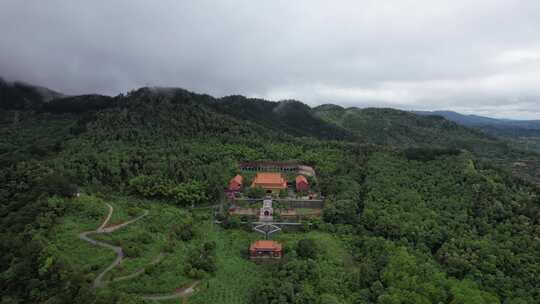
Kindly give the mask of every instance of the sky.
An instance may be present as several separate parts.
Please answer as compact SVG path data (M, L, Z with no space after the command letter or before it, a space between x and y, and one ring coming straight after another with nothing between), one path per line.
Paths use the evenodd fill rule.
M274 100L296 99L313 106L326 103L362 107L390 107L408 110L454 110L464 113L518 119L540 119L540 0L454 0L450 1L428 0L326 1L308 0L282 1L190 0L178 1L100 0L84 1L54 0L40 1L0 0L0 76L7 80L19 80L48 87L66 94L97 93L115 95L143 86L172 86L217 96L237 94Z

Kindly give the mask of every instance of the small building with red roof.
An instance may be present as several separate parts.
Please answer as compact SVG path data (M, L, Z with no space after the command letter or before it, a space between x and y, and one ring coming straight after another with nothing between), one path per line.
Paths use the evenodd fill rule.
M241 175L237 175L231 179L229 183L228 190L231 191L240 191L242 186L242 183L243 179Z
M280 259L282 256L282 245L278 242L270 240L258 240L250 244L249 253L250 259L256 260L259 259Z
M242 189L242 185L243 177L239 175L234 176L229 182L227 189L225 190L225 194L229 199L233 200L238 192Z
M305 177L306 176L301 175L297 175L295 180L296 186L296 190L299 191L308 191L309 187L309 183Z

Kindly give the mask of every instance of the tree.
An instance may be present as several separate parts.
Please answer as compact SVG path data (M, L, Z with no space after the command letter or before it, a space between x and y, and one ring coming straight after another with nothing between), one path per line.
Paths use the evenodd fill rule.
M216 268L215 253L216 244L211 241L210 242L206 242L201 246L192 250L188 256L188 262L186 266L185 273L195 278L199 278L202 272L214 272Z
M248 196L254 198L261 198L265 196L266 192L262 187L258 186L254 187L250 187L248 191Z
M360 211L359 202L351 199L344 199L335 201L329 200L325 203L322 215L324 221L335 224L355 224L359 222L360 216Z
M144 175L140 175L131 179L129 182L130 187L138 193L146 197L166 197L169 193L172 186L171 182L161 177L157 176Z
M295 294L293 302L295 304L308 304L317 303L319 299L312 286L308 284L303 284L300 289L300 291L296 294Z
M183 241L188 241L192 239L194 235L193 222L192 218L190 216L189 218L185 220L178 223L173 224L171 231L174 237Z
M204 188L203 184L195 181L179 184L174 187L169 191L170 195L175 201L179 206L199 205L207 201L207 197Z
M452 304L495 304L500 303L499 299L494 295L484 291L480 290L477 285L473 282L469 280L462 280L464 281L455 282L450 289L451 294L452 298Z
M50 195L57 195L65 197L69 197L74 195L77 191L77 187L69 178L64 175L61 175L57 173L54 173L49 175L42 178L38 186L38 189Z
M312 239L302 239L298 241L298 242L295 249L298 256L305 259L315 259L318 254L318 247L316 242Z
M322 294L320 298L320 304L341 304L341 302L336 296L329 294Z

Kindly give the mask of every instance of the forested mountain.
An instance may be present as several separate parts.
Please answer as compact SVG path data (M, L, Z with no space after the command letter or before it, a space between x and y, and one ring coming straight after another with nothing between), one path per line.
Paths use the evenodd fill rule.
M383 145L400 146L432 146L458 148L464 147L470 142L497 143L494 139L474 130L462 127L441 117L435 116L420 116L409 112L386 108L344 108L333 105L322 105L312 109L316 115L324 120L335 124L353 132L362 140Z
M272 130L281 131L288 133L295 136L310 136L325 139L353 139L353 135L348 131L331 124L329 124L313 115L309 106L294 100L274 102L258 99L252 99L241 96L228 96L209 103L210 106L218 111L232 116L242 120L249 121L262 125Z
M464 126L476 129L486 134L509 141L514 146L522 150L540 153L540 120L522 120L498 119L474 115L466 115L450 111L414 111L415 114L427 116L440 116Z
M295 101L278 103L236 96L217 98L172 88L144 88L114 97L91 95L58 98L28 97L11 87L0 99L0 219L0 287L3 303L142 303L136 292L161 286L178 288L174 280L195 277L203 281L189 303L536 303L540 302L540 191L537 185L514 177L491 162L485 157L520 154L501 141L437 117L425 117L390 109L345 109L335 106L310 107ZM286 259L271 267L253 264L240 257L252 236L240 228L228 230L208 224L209 216L188 207L193 204L210 205L220 200L224 186L234 173L237 161L296 160L315 167L327 201L321 218L303 233L319 247L312 255L298 254L300 233L284 233L283 239L297 245L285 247ZM119 283L99 290L90 287L96 272L114 257L84 251L77 234L96 225L104 215L103 201L125 211L124 217L141 209L166 210L165 216L146 223L148 231L135 227L126 243L133 261L152 251L152 244L165 242L172 254L166 267L154 266L133 283ZM192 261L207 252L199 250L209 237L216 243L212 267ZM134 190L134 183L143 180L146 188L159 190L142 193ZM178 226L191 232L180 237Z
M0 108L5 109L33 109L52 99L63 96L59 93L46 88L32 85L21 82L15 82L11 83L0 78Z
M414 111L415 114L427 116L441 116L451 121L453 121L461 125L477 129L489 135L514 139L529 138L540 138L540 120L522 120L498 119L474 115L466 115L450 111Z
M465 127L436 115L425 116L399 110L387 108L345 108L334 105L322 105L312 109L315 115L326 121L353 132L359 141L391 146L406 147L434 147L458 149L465 149L483 157L515 160L520 158L529 157L530 153L525 153L519 149L515 149L507 142L474 129Z
M433 116L431 115L441 116L449 120L465 126L475 127L488 126L498 127L505 128L518 128L536 130L540 130L540 120L524 120L502 119L493 118L475 115L466 115L451 111L414 111L413 113L421 115Z

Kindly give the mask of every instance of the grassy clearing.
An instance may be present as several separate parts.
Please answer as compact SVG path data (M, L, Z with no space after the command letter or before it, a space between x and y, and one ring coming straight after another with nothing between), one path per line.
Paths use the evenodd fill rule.
M261 278L261 270L259 266L246 259L247 248L252 241L260 237L257 234L240 230L224 230L220 227L212 224L209 219L197 222L195 237L191 242L177 242L175 249L162 262L151 268L151 270L134 279L110 284L110 288L128 293L143 294L169 293L186 286L193 281L185 276L184 268L187 254L191 248L199 247L203 243L207 241L216 241L217 270L215 274L204 277L198 286L198 290L188 302L193 303L246 303L253 285ZM209 212L197 210L195 217L199 218ZM180 300L171 300L170 303L180 303Z
M149 214L138 221L121 229L109 234L102 234L98 236L99 239L122 247L126 256L122 265L112 270L110 274L115 277L128 275L150 264L161 253L168 242L172 226L181 222L189 216L188 212L167 204L147 202L144 206L145 209L149 210ZM177 245L173 251L173 255L179 250L183 252L182 245ZM140 212L134 216L139 216L142 212L142 208L131 208ZM160 264L171 258L167 257ZM180 240L176 243L182 243Z
M83 272L87 281L91 282L97 274L110 264L115 258L114 252L105 248L94 246L78 238L78 234L84 231L94 230L99 227L109 212L106 203L112 204L114 210L111 220L120 223L130 219L142 213L142 209L136 207L141 203L137 201L132 202L129 198L114 200L114 198L101 199L94 196L84 194L79 198L67 203L74 204L69 206L66 214L50 233L51 239L51 247L56 249L57 256L72 267ZM159 253L158 246L153 247L148 245L140 251L144 253L141 259L127 260L122 267L116 268L110 273L114 275L124 275L141 267L152 260ZM135 223L109 235L101 234L92 234L91 237L95 239L104 240L116 245L126 234L132 237L139 237L145 230ZM118 237L110 235L122 234Z
M80 240L77 235L81 232L96 229L102 222L108 213L108 209L103 201L92 196L83 195L79 198L68 202L73 205L69 205L67 214L60 221L49 234L51 238L50 244L56 251L56 256L74 268L80 270L84 274L87 281L91 282L97 273L108 265L114 259L115 255L112 251L97 247Z
M136 249L137 254L125 259L122 265L112 270L106 279L128 275L142 268L147 268L144 273L134 278L109 284L102 292L122 292L135 295L169 293L186 286L194 281L185 275L186 260L190 249L200 247L205 241L214 241L216 245L217 270L214 274L206 275L200 282L194 295L189 299L189 303L247 303L255 286L269 273L267 265L253 263L247 259L247 249L252 241L263 238L260 234L240 229L225 230L211 222L211 209L194 210L191 215L194 219L195 237L190 241L176 240L174 247L166 255L159 264L148 266L163 250L169 239L172 225L177 224L189 217L191 212L167 204L126 198L108 198L107 202L114 206L115 210L113 216L118 223L131 219L141 214L145 208L150 214L135 223L109 234L94 235L95 238L124 247L124 252L129 245ZM90 284L97 274L114 260L114 253L109 250L91 245L78 239L78 233L97 228L105 217L108 211L104 200L89 196L82 196L54 230L52 244L57 247L61 257L71 265L82 270ZM315 231L307 232L287 232L275 234L273 238L284 245L286 258L295 258L294 247L299 240L306 237L315 239L319 246L320 252L317 269L323 279L321 287L324 291L335 293L342 288L335 285L335 278L345 277L346 269L345 264L350 258L342 241L327 233ZM182 303L179 299L168 301L170 303Z
M209 223L206 223L200 226L199 230L204 233L203 237L209 240L215 241L217 245L217 271L213 276L202 281L199 286L199 290L190 298L189 303L221 303L225 304L240 303L247 303L252 289L262 277L264 271L260 266L250 261L246 257L247 251L249 244L261 235L236 229L232 230L225 230L218 226L214 226Z
M162 261L152 266L148 266L163 250L168 241L171 226L182 221L189 213L176 207L163 204L152 204L147 206L150 211L149 215L132 225L108 235L104 235L107 241L123 247L125 252L128 252L124 246L129 245L135 246L138 252L137 256L133 258L126 258L122 266L112 271L111 274L116 277L130 274L142 268L146 268L145 273L133 279L113 283L111 287L125 292L141 294L152 293L168 293L191 282L183 273L184 260L190 248L196 244L197 240L188 242L176 241L172 252L167 252Z
M201 227L210 232L208 238L216 241L218 245L218 269L215 276L201 282L198 291L189 299L189 303L221 303L225 304L242 303L248 303L253 289L268 273L268 265L254 263L246 259L247 249L251 241L262 238L260 234L238 230L224 230L218 227L209 228ZM347 271L345 266L350 257L342 241L327 233L314 231L308 233L296 232L287 232L274 235L273 239L283 243L285 250L286 258L293 258L296 254L293 249L299 240L305 238L312 238L316 240L321 252L317 259L317 270L321 279L321 287L323 291L331 293L339 292L343 287L336 283L336 278L340 278L338 282L343 282ZM169 303L181 303L178 301L172 301Z
M94 235L94 238L123 248L126 256L121 265L113 269L110 273L110 277L105 279L111 279L112 277L125 276L147 265L158 256L166 242L165 235L166 231L161 231L154 233L147 232L147 227L151 220L155 220L154 216L149 215L137 222L109 234L104 234ZM131 250L127 247L133 247Z
M110 284L108 288L132 294L149 294L170 293L177 289L188 285L192 280L185 276L183 267L187 253L189 248L188 244L179 242L172 253L168 254L162 261L154 266L150 266L143 274L135 278Z
M120 203L113 201L108 201L108 202L114 209L114 211L109 221L108 226L119 224L129 220L134 217L143 212L136 210L132 207L129 207Z

